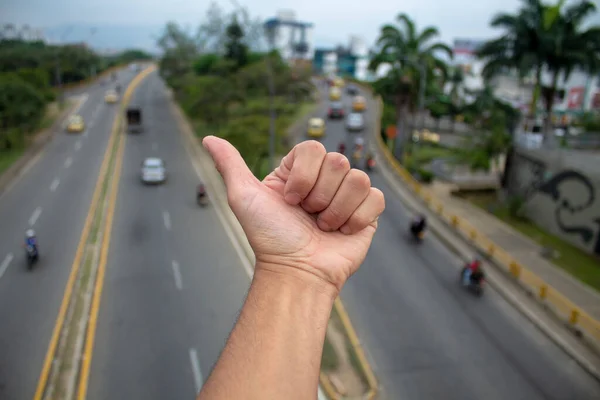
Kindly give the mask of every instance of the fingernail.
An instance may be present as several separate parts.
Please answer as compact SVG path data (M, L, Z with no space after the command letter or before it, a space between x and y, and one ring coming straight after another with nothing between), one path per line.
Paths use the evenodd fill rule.
M324 221L320 219L319 218L317 222L321 230L326 232L330 232L332 229L329 224Z
M351 230L349 226L347 225L345 225L341 227L340 230L343 234L347 234L345 235L351 234Z
M287 203L292 205L296 205L300 203L302 199L300 195L296 193L287 193L284 198Z

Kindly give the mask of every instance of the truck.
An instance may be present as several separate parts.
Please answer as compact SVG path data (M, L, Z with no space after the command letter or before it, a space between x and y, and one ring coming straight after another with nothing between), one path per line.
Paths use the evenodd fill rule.
M143 131L142 116L141 109L138 107L129 107L126 111L127 132L138 133Z

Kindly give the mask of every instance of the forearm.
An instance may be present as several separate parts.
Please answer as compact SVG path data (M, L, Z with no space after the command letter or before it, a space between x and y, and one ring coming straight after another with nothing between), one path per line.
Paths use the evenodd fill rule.
M213 371L199 395L199 399L308 399L316 397L322 350L328 320L336 293L334 289L312 276L281 274L274 272L267 266L258 266L239 318Z

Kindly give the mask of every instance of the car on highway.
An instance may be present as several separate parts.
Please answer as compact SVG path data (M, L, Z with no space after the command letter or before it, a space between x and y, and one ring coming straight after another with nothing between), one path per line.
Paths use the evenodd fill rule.
M141 175L142 182L145 184L155 184L164 183L166 180L166 169L164 161L162 159L155 157L149 157L144 160L142 164Z
M329 93L329 99L332 101L337 101L341 99L341 92L340 88L334 86L330 88Z
M118 101L119 97L116 91L114 90L109 90L105 93L105 97L104 98L106 103L111 104L115 103Z
M336 87L341 88L343 87L345 83L343 79L339 77L336 77L333 81L333 85Z
M85 123L83 119L80 115L73 115L71 116L70 116L67 122L66 131L69 133L79 133L84 131L85 129Z
M359 93L358 87L356 85L352 84L348 84L346 87L346 90L347 94L352 95L358 95Z
M336 102L331 102L330 106L328 110L328 116L330 119L343 118L345 114L343 103L340 101L334 101Z
M363 115L359 113L354 112L349 114L346 120L346 127L348 131L362 131L364 128L365 123Z
M314 138L318 138L322 137L325 133L325 124L323 119L321 118L311 118L309 121L308 125L307 134L308 136Z
M353 99L352 103L352 107L353 111L357 112L361 112L365 110L366 108L366 101L364 97L360 96L355 96Z

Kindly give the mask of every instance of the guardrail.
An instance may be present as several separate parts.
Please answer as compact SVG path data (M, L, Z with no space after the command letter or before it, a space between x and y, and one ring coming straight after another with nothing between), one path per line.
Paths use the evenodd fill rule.
M381 115L383 108L383 103L380 96L375 96L371 88L361 84L361 87L371 94L376 99L377 105L374 134L376 138L377 144L385 158L394 171L415 194L437 215L490 260L511 277L533 296L563 321L579 336L586 335L598 344L600 340L600 323L557 290L516 260L506 251L480 232L466 220L445 210L443 202L437 199L404 168L393 155L381 136Z

